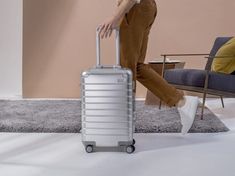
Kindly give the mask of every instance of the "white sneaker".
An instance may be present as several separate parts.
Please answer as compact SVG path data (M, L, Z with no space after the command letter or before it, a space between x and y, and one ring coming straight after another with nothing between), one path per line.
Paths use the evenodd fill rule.
M190 96L184 96L185 100L185 104L183 106L179 107L178 106L178 111L180 115L181 119L182 129L181 128L181 133L184 134L188 133L188 132L192 126L193 123L195 118L197 109L199 102L199 101L198 97Z

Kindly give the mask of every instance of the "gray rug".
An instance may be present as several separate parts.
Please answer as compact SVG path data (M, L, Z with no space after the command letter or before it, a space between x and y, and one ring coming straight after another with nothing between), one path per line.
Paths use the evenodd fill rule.
M80 101L76 100L14 100L16 101L8 100L0 100L0 132L45 132L68 133L75 133L79 132L81 127L80 110ZM137 112L136 131L138 133L171 133L180 132L181 127L180 118L178 112L176 108L169 108L160 110L155 106L145 106L143 101L138 101L136 105ZM198 113L190 132L195 133L204 133L225 132L229 130L210 110L206 109L205 112L205 119L200 121L200 107Z

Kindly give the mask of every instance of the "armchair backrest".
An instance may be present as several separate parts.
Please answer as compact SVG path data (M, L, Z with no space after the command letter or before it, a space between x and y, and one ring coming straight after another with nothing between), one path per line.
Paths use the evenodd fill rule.
M217 52L223 45L229 41L232 37L217 37L215 41L212 49L210 53L210 57L211 55L212 57L213 58L209 58L206 65L205 69L208 70L212 69L211 68L212 63L214 58L213 57L214 56L215 56Z

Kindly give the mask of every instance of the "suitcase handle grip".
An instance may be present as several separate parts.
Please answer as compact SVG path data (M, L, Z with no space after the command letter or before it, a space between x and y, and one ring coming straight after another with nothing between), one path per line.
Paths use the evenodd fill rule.
M114 29L116 34L115 36L116 50L116 63L115 67L120 67L120 33L119 29ZM97 67L102 67L101 62L101 56L100 52L101 54L100 50L101 50L100 46L100 42L99 27L96 30L96 52L97 64L96 62L97 66L96 64Z

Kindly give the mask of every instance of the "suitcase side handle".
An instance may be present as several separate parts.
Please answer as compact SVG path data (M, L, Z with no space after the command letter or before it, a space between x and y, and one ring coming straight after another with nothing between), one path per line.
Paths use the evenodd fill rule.
M116 34L115 36L116 50L116 63L115 67L121 67L120 64L120 30L118 29L114 29ZM100 45L100 41L99 28L97 28L96 31L96 57L97 61L96 65L97 63L96 67L100 67L98 68L102 67L101 62L101 56L100 52L101 54L100 49L101 51Z

